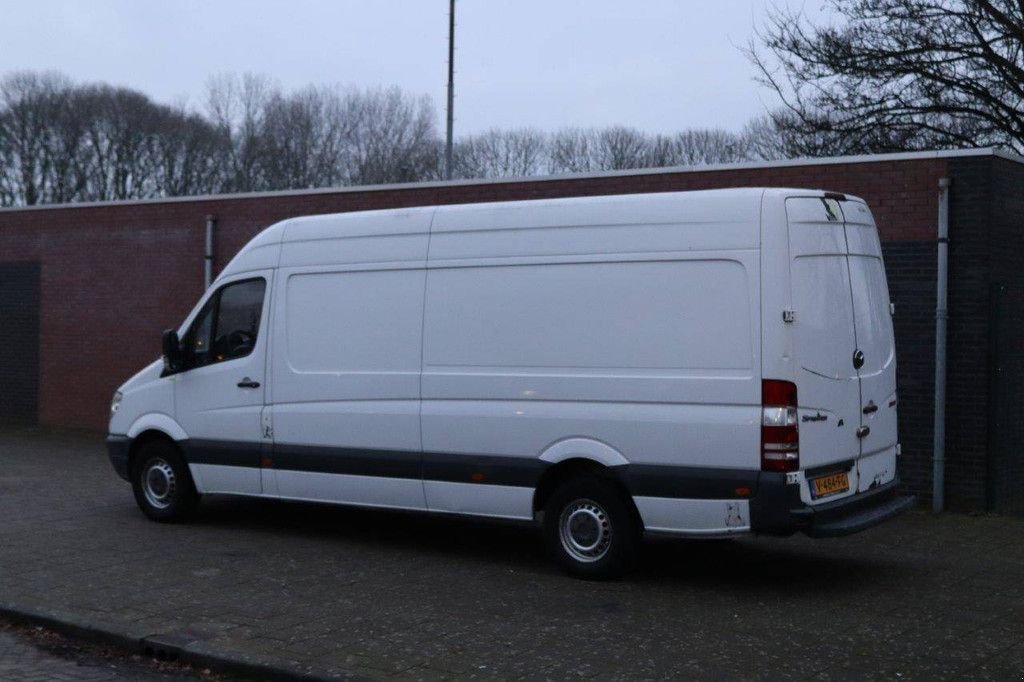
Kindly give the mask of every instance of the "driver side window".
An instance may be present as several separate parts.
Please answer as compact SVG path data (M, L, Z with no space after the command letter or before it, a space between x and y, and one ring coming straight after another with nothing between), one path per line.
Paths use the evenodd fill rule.
M229 284L221 288L209 299L193 322L181 345L188 355L188 367L193 368L248 356L255 346L259 329L265 290L265 279L259 278Z

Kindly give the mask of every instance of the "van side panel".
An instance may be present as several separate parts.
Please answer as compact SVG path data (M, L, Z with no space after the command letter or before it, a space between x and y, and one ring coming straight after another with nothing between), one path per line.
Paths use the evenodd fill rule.
M543 470L537 457L553 444L571 437L601 443L620 453L629 464L621 471L642 509L663 520L666 506L659 502L641 505L641 497L655 499L666 493L655 477L642 475L645 466L669 467L681 482L693 471L756 471L759 466L760 347L758 202L684 202L656 194L643 204L634 199L603 198L567 211L563 206L490 209L486 207L439 209L431 237L425 308L422 420L426 501L431 510L458 511L474 504L487 509L489 484L532 489ZM675 530L726 528L727 505L683 505L684 482L677 498L667 498L677 509ZM476 491L468 484L454 500L450 488L432 484L431 453L448 453L448 483L481 483ZM516 509L494 507L494 513L530 517L532 494L511 494L501 499L522 498Z
M293 221L282 248L274 322L271 411L274 440L271 469L265 469L265 492L287 498L423 509L419 412L419 377L422 331L422 305L430 212L419 211L334 217L330 220Z
M696 375L750 377L755 337L749 310L751 284L746 273L753 261L742 254L689 254L685 259L624 262L574 262L432 269L429 278L426 315L429 321L425 339L425 363L433 367L527 368L541 372L568 369L581 376L613 368L642 376L668 372L674 376L683 368Z

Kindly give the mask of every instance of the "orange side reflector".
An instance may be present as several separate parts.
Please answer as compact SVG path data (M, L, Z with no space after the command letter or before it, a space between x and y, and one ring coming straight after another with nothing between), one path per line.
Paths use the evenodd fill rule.
M735 490L735 494L740 497L747 497L751 495L752 491L751 487L737 487Z
M471 480L474 482L482 482L485 478L485 474L478 472L474 472L476 473L471 474Z
M273 468L273 463L272 458L264 456L260 460L260 466L264 468Z

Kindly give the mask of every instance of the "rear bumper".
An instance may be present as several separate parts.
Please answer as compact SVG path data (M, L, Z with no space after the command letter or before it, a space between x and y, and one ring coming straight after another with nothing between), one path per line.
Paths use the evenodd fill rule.
M118 476L127 481L129 481L128 465L129 451L131 439L127 436L121 435L108 435L106 440L109 458Z
M762 473L757 496L750 501L751 531L776 535L790 535L799 531L813 537L833 537L849 535L877 525L909 510L915 505L915 497L898 495L899 478L887 484L833 502L810 506L800 500L798 486L785 484L785 474Z

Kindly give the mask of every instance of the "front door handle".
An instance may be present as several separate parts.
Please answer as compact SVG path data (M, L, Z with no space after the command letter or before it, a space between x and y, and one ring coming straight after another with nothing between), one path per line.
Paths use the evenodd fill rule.
M866 415L871 414L875 412L879 409L877 405L872 402L874 401L869 401L869 403L863 408L862 413Z
M248 377L244 377L243 380L237 383L237 386L241 388L250 388L254 389L260 387L260 383L252 380Z

